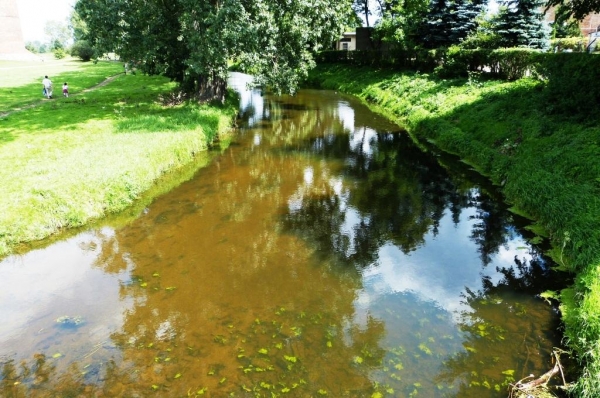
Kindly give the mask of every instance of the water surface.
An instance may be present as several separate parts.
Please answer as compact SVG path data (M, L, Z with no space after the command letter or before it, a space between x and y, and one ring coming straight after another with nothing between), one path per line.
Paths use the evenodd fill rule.
M231 146L192 179L158 199L128 226L105 225L21 255L9 257L0 262L0 353L2 396L187 396L478 397L506 397L509 384L532 373L539 375L549 369L551 348L558 345L556 310L536 295L553 285L548 262L529 242L519 223L493 193L464 167L434 153L422 153L399 127L370 111L359 102L330 91L305 90L293 97L241 90L240 127ZM235 74L230 84L243 86L245 76Z

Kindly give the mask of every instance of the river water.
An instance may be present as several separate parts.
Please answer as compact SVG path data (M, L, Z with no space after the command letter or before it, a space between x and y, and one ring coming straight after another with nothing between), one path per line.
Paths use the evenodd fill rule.
M230 83L241 91L239 128L230 146L186 182L156 200L126 226L107 223L0 262L0 330L1 396L61 396L144 397L148 396L273 397L506 397L509 384L531 374L539 375L551 368L551 350L559 344L556 310L536 295L556 285L547 260L532 244L522 225L492 191L462 164L435 153L420 151L404 131L351 98L330 91L304 90L293 97L244 90L246 75L233 74Z

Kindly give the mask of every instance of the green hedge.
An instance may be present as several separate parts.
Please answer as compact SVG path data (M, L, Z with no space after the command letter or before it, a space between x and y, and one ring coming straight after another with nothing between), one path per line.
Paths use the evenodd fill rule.
M600 103L600 55L585 53L558 53L554 54L547 54L542 57L538 66L538 71L542 78L547 79L547 90L548 110L557 113L566 113L574 115L578 115L582 118L587 118L592 114L597 114Z
M444 77L464 77L468 76L469 72L479 72L486 73L492 77L508 80L516 80L525 76L536 73L539 60L540 51L526 48L506 48L492 50L488 49L463 49L456 46L448 49L446 56L443 62L436 70L439 76Z
M600 55L585 53L545 53L538 50L524 48L488 49L465 49L455 46L446 49L402 51L398 50L374 51L322 51L317 57L317 63L339 63L360 66L381 67L416 70L422 72L434 72L442 78L468 77L473 71L495 79L516 80L525 77L535 77L548 82L545 89L547 96L547 111L576 117L585 118L593 114L599 113L600 97Z
M432 50L418 49L410 50L393 49L389 50L376 50L336 51L334 50L319 52L316 57L316 62L324 64L345 64L359 66L384 67L418 70L424 72L431 72L441 62L441 56L446 50Z

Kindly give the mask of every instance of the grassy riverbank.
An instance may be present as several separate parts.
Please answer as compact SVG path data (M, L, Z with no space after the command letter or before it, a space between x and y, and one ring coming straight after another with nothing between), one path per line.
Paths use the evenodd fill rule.
M14 250L19 244L45 238L61 230L86 224L93 220L128 208L172 170L179 170L190 164L221 134L227 131L237 108L230 104L221 108L191 104L162 106L158 98L169 93L175 85L164 78L122 74L122 64L105 62L96 64L71 61L60 65L45 65L55 73L50 76L55 85L54 100L42 98L40 64L3 63L0 68L13 78L0 80L0 177L3 193L0 197L0 257ZM64 80L69 83L71 95L63 98L60 88ZM111 76L116 78L104 86L85 91Z
M508 82L471 79L445 80L418 73L382 71L346 66L320 65L311 75L309 84L353 94L378 107L380 111L407 128L417 143L432 143L443 150L456 154L498 185L514 210L535 220L530 227L539 235L550 239L553 248L550 254L562 268L578 275L574 286L566 286L560 294L566 341L581 362L582 373L572 390L574 397L600 397L600 228L600 128L591 115L563 115L556 113L552 103L547 101L543 82L531 79Z

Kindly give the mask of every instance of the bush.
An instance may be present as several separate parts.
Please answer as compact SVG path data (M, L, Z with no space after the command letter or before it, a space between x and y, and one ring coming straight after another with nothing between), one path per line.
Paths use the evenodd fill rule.
M491 50L487 49L464 49L459 46L453 46L448 49L443 63L440 67L436 68L436 73L441 77L467 77L470 72L484 72L488 73L492 76L508 80L515 80L534 73L537 69L540 51L526 48L507 48Z
M53 53L56 59L61 59L65 58L67 54L65 50L61 48L59 48L54 50L53 49Z
M434 67L440 63L445 50L414 49L410 50L400 49L388 49L384 50L358 50L354 51L336 50L331 50L323 51L317 54L316 59L317 63L328 64L326 63L343 64L349 64L359 66L406 68L416 70L423 72L433 71Z
M554 112L572 115L579 115L585 119L598 112L598 103L600 103L600 55L584 53L557 53L555 54L546 54L541 60L539 69L542 76L548 80L547 89L547 101L549 109Z
M524 48L506 48L502 49L497 49L492 51L489 56L489 60L492 73L497 75L502 78L508 80L516 80L533 73L538 69L537 64L539 60L538 55L542 52L539 50Z
M447 51L442 64L436 68L436 74L442 77L467 77L470 71L471 72L483 71L489 64L489 58L491 50L483 49L463 49L458 46L451 46Z
M569 37L567 38L562 38L552 39L550 43L551 43L551 48L556 52L564 52L565 50L569 50L577 52L583 52L586 47L586 39L582 37Z
M74 43L71 49L71 55L79 58L85 62L89 61L93 58L95 54L95 50L86 40L81 40Z

